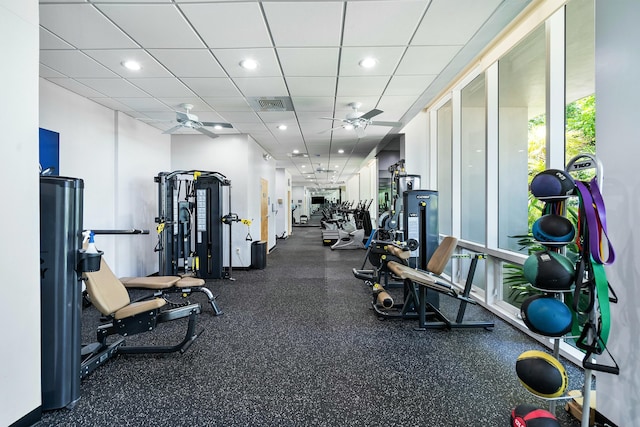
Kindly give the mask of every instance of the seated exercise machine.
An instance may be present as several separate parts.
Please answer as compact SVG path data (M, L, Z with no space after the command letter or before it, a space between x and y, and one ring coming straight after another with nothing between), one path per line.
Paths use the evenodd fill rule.
M190 275L174 276L155 276L129 277L125 277L119 278L120 282L128 289L144 290L153 292L149 297L162 297L166 299L166 295L171 294L179 294L184 298L195 292L200 292L205 294L209 303L212 307L215 316L223 314L222 310L217 305L216 298L209 289L205 287L205 280ZM133 230L85 230L82 235L86 238L83 242L83 248L87 245L86 240L87 236L95 235L148 234L148 230ZM108 267L105 260L101 258L100 267ZM83 295L86 302L90 303L91 301L88 295Z
M106 321L97 327L97 342L83 346L81 353L82 360L80 375L84 378L116 354L132 354L185 352L193 342L204 331L196 332L196 317L201 311L201 304L188 304L174 308L165 309L168 304L164 298L153 298L132 302L126 288L116 277L105 263L101 263L99 271L83 272L82 276L86 284L88 293L93 305L105 316ZM189 318L186 333L181 342L171 346L127 346L123 337L134 335L153 330L158 324L182 318ZM117 335L121 337L111 343L107 343L107 338L112 335Z
M463 257L454 254L458 239L448 235L435 250L427 265L427 270L422 270L410 267L404 263L396 261L387 261L387 269L404 281L404 302L399 304L393 304L390 296L382 287L378 287L373 306L375 313L385 318L389 317L418 319L418 330L438 328L442 329L463 328L493 328L495 323L486 321L463 321L467 304L477 304L470 296L471 288L478 260L483 258L484 254L476 254L470 255L472 261L463 291L459 292L451 283L446 282L441 275L449 260L454 257ZM460 300L459 308L455 321L450 320L443 314L441 310L428 300L427 291L434 291L451 297ZM403 257L402 251L390 245L389 251L399 257ZM395 313L388 311L395 308Z
M41 288L41 373L42 411L74 407L80 398L80 380L116 354L185 351L198 336L195 332L196 318L201 309L199 304L190 304L170 309L166 301L158 298L132 303L126 289L107 267L100 273L102 252L91 253L82 249L83 190L85 185L81 179L55 176L40 176L40 266ZM133 347L125 345L124 337L154 329L157 324L180 318L188 318L187 332L183 341L173 346ZM81 340L82 296L81 274L87 278L87 291L94 305L108 320L98 328L96 343L83 346ZM117 334L121 337L108 344L107 337Z
M223 314L223 312L216 303L216 298L210 290L205 285L205 281L200 278L189 276L179 277L181 276L145 276L143 277L125 277L119 278L120 282L128 289L145 290L152 291L151 297L164 297L166 300L169 294L180 294L183 298L195 292L200 292L205 294L209 303L213 310L213 314L217 316Z

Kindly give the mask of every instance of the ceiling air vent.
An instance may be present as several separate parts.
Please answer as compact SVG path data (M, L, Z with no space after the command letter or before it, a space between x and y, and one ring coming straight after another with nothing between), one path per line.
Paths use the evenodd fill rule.
M249 97L248 100L250 105L254 110L258 112L277 111L292 111L294 110L292 102L290 97Z

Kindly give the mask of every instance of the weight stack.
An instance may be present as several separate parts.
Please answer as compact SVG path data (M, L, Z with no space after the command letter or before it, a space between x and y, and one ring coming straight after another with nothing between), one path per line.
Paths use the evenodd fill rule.
M79 250L82 242L82 229L83 183L81 179L50 176L40 176L40 253L41 293L41 366L42 410L48 410L73 407L80 397L81 331L80 319L82 310L82 292L76 271Z

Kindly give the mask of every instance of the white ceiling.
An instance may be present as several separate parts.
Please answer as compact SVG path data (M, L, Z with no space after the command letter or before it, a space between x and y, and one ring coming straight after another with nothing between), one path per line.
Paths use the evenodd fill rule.
M358 138L354 130L325 131L340 124L320 117L345 117L351 110L348 103L361 102L360 113L376 108L385 111L373 120L408 122L532 0L323 0L309 1L207 0L40 0L40 76L103 105L145 121L163 131L174 126L175 112L183 102L195 105L192 111L202 121L225 121L234 127L214 132L219 134L248 133L280 166L290 170L294 183L323 186L344 181L359 170L363 162L401 131L402 127L367 126L365 138ZM290 97L294 111L261 111L250 106L249 97ZM254 58L260 65L250 72L238 66L244 58ZM122 61L131 59L141 62L142 70L135 72L122 67ZM377 58L376 68L362 69L357 62L369 56ZM294 149L309 157L292 156ZM280 123L289 126L283 131L276 128Z

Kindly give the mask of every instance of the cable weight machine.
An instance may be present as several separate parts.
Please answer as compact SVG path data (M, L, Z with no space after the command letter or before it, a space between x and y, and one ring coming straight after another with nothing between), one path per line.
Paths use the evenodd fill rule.
M159 275L185 275L192 274L204 279L219 279L225 277L223 270L223 232L222 227L223 187L228 187L230 202L230 180L218 172L177 170L173 172L161 172L153 179L158 185L158 215L155 219L158 235L158 244L155 249L159 257Z

